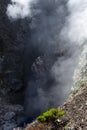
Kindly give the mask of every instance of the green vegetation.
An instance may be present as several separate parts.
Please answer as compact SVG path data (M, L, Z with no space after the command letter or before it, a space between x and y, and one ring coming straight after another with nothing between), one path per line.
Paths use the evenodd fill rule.
M64 115L65 115L65 111L59 108L57 109L53 108L48 111L44 113L38 117L37 118L38 121L41 122L45 122L54 121L60 117Z

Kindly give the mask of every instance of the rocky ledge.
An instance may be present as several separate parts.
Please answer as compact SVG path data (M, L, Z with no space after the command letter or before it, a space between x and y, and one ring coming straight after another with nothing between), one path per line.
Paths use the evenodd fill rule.
M83 81L81 85L80 83L79 89L76 90L72 92L67 100L60 108L64 110L65 111L65 115L64 115L58 119L53 121L52 120L49 122L44 122L42 123L37 121L37 120L34 122L30 124L26 124L28 125L24 127L26 128L16 128L13 130L86 130L87 128L87 82L85 81L84 83Z

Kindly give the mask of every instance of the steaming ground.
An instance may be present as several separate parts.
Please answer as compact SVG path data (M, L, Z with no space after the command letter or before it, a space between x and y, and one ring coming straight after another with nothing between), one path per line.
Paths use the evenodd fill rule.
M27 23L27 27L26 27L24 23L24 28L30 28L29 29L30 33L28 32L23 36L28 38L27 39L23 38L26 42L26 50L25 48L26 54L24 60L25 64L24 69L27 73L26 72L24 79L25 77L26 84L25 82L26 88L25 105L26 115L30 118L37 116L37 115L51 107L56 107L64 102L70 92L73 85L73 75L74 77L74 84L78 79L76 78L77 72L76 67L78 63L82 66L82 60L79 61L79 57L85 55L87 51L86 50L86 46L87 28L86 30L87 24L87 0L83 1L79 0L75 1L76 0L71 0L67 1L63 0L39 0L35 1L31 0L12 0L10 4L8 4L7 10L7 14L10 20L17 21L18 19L25 20L25 23ZM79 77L82 72L81 69L82 67L78 67L80 68L78 71L80 72ZM40 69L40 73L38 70L38 65ZM32 73L28 73L29 68L31 72Z

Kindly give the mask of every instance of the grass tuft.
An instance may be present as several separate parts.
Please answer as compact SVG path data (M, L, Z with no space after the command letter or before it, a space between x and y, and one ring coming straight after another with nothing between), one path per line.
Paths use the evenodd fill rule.
M41 122L47 122L54 121L60 117L64 115L65 115L65 111L59 108L57 109L53 108L48 111L44 113L38 117L37 118L38 121Z

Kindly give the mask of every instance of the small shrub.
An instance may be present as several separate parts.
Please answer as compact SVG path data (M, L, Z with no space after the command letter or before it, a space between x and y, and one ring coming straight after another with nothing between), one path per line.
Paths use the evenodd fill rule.
M53 121L64 115L65 115L65 111L61 109L57 109L53 108L48 111L44 113L38 117L37 118L38 121L41 122L46 122Z

